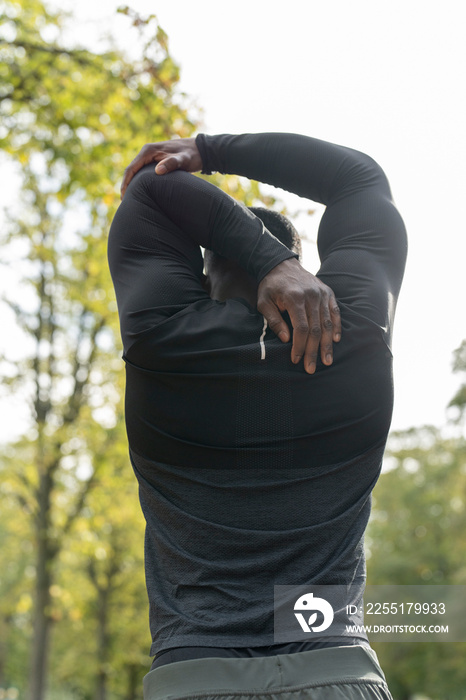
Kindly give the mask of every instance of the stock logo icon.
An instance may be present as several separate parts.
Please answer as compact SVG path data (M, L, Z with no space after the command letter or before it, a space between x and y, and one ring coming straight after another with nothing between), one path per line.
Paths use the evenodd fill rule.
M306 593L298 598L294 606L295 615L303 631L307 633L315 632L321 632L327 629L332 624L334 617L334 612L332 607L324 598L314 597L313 593ZM317 612L323 613L323 622L317 626L313 626L317 619ZM307 613L311 612L307 622L302 612L295 611L302 611Z

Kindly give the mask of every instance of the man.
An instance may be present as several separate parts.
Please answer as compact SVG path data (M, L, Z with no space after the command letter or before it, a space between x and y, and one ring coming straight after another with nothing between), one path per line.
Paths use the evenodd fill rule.
M140 487L141 503L147 523L145 550L154 664L145 681L145 698L270 696L274 698L391 698L382 672L365 636L304 637L299 629L279 645L274 636L274 587L279 586L344 585L362 595L365 581L363 538L370 511L370 494L378 478L392 411L391 330L406 257L405 231L381 168L367 156L347 148L295 134L248 134L240 136L204 136L145 146L126 171L122 187L123 200L110 230L109 260L117 296L127 373L126 417L131 459ZM300 266L290 238L279 227L273 237L265 214L250 212L210 184L185 172L199 170L238 174L289 190L327 206L319 228L318 245L322 266L315 277ZM206 277L200 247L206 248Z

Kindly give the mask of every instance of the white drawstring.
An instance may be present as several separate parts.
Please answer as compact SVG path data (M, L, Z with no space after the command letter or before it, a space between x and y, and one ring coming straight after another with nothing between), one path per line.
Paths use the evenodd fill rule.
M265 344L264 340L267 328L267 321L264 317L264 322L262 334L260 338L261 358L261 360L264 360L266 355L266 351Z

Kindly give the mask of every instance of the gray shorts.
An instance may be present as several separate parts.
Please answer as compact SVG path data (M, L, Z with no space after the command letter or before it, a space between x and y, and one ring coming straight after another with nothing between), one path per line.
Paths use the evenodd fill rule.
M144 677L144 700L256 700L393 700L374 651L364 646L344 646L274 656L247 658L204 658L170 663L155 669Z

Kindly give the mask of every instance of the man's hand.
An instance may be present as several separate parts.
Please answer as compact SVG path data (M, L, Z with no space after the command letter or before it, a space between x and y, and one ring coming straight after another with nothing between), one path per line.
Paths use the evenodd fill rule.
M125 170L124 176L121 187L121 198L123 198L126 190L133 176L143 167L153 162L158 162L154 172L161 175L179 169L191 172L195 172L202 169L202 160L196 145L194 138L184 138L163 142L146 144L136 157Z
M291 359L296 365L304 356L304 369L310 374L315 373L319 344L322 362L326 365L331 365L333 361L333 342L338 342L341 337L341 322L339 309L333 291L313 275L304 269L296 259L288 259L279 264L264 277L258 286L258 311L263 314L270 327L283 342L288 342L290 338L290 330L279 312L288 311L293 328L293 341Z

